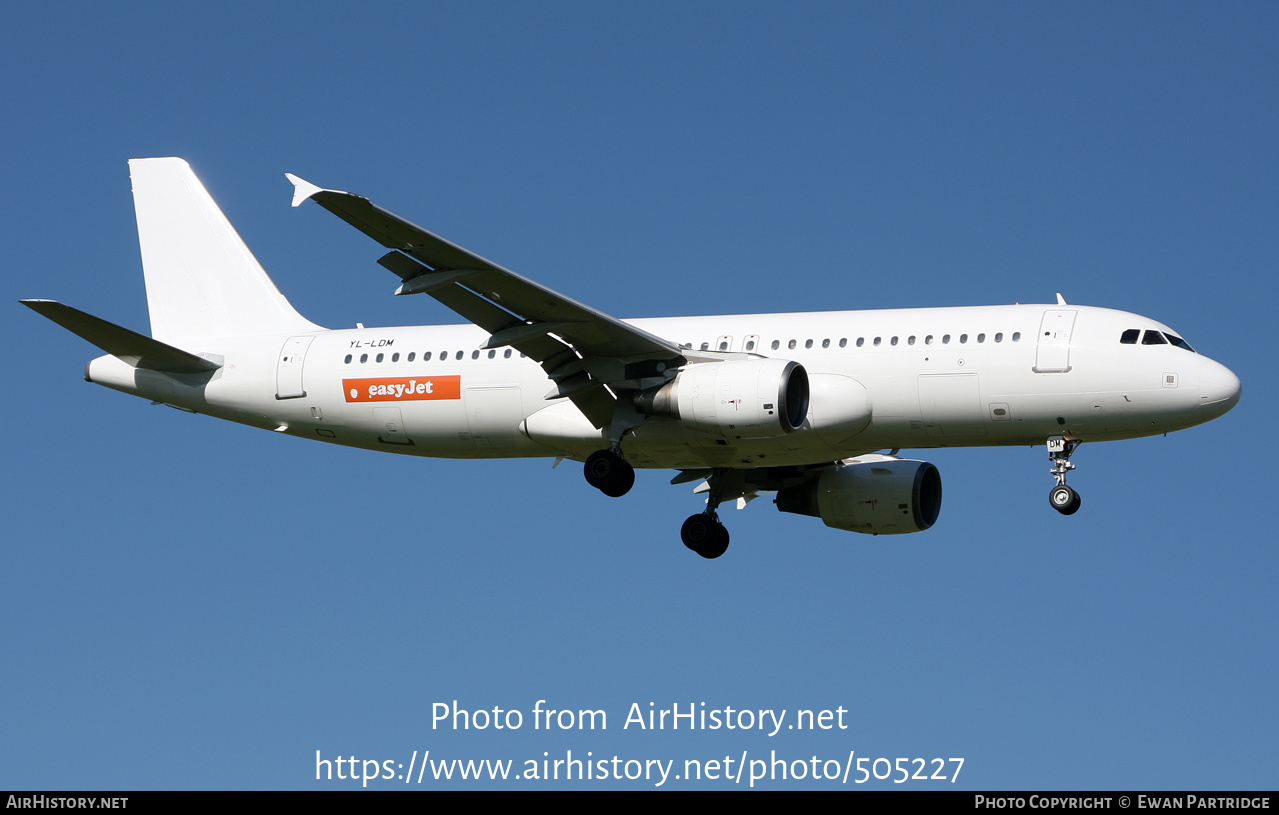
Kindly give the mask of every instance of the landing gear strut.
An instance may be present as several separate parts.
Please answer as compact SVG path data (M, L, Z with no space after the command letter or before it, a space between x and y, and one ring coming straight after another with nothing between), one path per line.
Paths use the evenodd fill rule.
M1057 483L1050 492L1049 500L1052 507L1063 515L1071 515L1078 511L1081 504L1081 499L1078 493L1066 484L1066 474L1076 466L1068 460L1081 442L1057 436L1049 438L1047 444L1048 453L1053 466L1050 471Z
M618 449L596 450L587 459L584 466L584 474L588 483L610 497L621 497L631 490L635 480L634 468L622 458Z

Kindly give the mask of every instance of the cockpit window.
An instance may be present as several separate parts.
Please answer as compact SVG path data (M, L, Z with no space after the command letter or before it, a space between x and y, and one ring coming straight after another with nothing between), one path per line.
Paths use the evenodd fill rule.
M1142 340L1142 345L1158 345L1167 344L1167 341L1160 332L1152 330L1145 330Z
M1120 340L1121 344L1136 344L1141 333L1139 329L1130 329L1124 331Z
M1183 339L1177 336L1165 332L1164 335L1172 345L1194 353L1194 349Z

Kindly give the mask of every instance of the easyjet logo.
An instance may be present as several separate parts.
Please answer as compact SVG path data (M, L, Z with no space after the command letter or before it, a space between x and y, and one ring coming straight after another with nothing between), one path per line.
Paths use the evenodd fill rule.
M348 403L365 402L438 400L460 399L460 375L421 378L396 377L388 378L343 379L345 398Z

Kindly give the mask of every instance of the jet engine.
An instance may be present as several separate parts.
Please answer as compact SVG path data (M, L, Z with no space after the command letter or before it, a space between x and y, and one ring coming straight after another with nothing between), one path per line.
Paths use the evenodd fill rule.
M808 376L803 366L796 362L773 358L752 359L694 364L684 369L671 381L660 387L641 392L635 398L636 409L645 414L678 418L686 427L729 437L744 438L772 438L791 432L802 426L808 413L810 396Z
M939 472L931 463L879 455L869 455L843 461L803 484L780 490L775 501L780 511L819 517L829 527L867 534L898 534L921 531L930 528L937 519L941 507L942 487Z

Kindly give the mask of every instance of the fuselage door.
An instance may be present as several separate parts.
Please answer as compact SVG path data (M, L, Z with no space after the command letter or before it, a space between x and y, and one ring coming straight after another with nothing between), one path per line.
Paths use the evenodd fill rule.
M1059 372L1070 372L1069 353L1071 336L1077 311L1073 310L1052 309L1044 312L1039 335L1035 365L1033 369L1036 373Z
M978 375L974 373L944 373L919 375L918 382L921 415L930 436L982 436L986 434L985 424L980 397L980 385Z
M518 436L520 424L523 418L521 389L516 385L494 385L468 388L465 392L465 404L470 435L476 447L487 449L510 443L512 439Z
M289 337L281 351L277 371L277 399L286 399L302 397L306 395L303 385L303 364L307 350L315 337L312 336Z
M373 415L378 441L389 444L412 444L411 439L406 434L400 410L398 407L378 407L373 409Z

